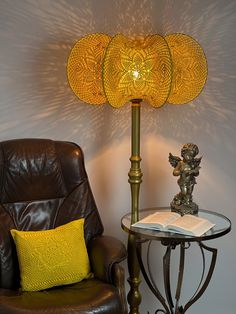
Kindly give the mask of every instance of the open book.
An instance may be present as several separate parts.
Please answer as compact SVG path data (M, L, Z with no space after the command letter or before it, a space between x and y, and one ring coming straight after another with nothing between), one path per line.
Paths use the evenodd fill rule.
M156 212L148 216L133 224L132 226L142 228L149 229L179 233L192 236L200 236L202 235L213 227L214 227L214 224L207 220L203 218L196 216L188 214L183 216L179 215L178 213L169 211L170 212Z

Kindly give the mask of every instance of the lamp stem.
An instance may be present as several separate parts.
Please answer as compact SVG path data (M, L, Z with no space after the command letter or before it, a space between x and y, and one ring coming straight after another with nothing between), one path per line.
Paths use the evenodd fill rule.
M132 102L132 123L131 146L131 155L130 159L131 163L131 167L129 173L129 181L131 188L131 222L132 224L138 221L139 217L138 218L139 204L139 195L140 185L142 181L142 175L140 167L141 158L140 155L140 107L141 99L133 99Z
M132 123L131 146L131 155L130 159L131 163L131 167L129 173L129 181L131 189L131 224L137 222L139 218L139 195L140 185L142 181L142 174L140 166L141 159L140 154L140 106L142 99L132 99ZM130 290L128 294L128 302L130 306L130 314L139 314L139 305L141 302L141 295L139 291L140 278L139 277L140 273L140 269L136 253L136 249L141 249L141 246L137 244L135 235L129 234L128 241L128 261L129 277L128 281L130 285Z

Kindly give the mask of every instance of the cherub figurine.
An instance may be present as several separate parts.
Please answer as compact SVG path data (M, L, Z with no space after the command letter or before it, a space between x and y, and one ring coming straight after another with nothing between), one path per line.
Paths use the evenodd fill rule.
M195 177L199 175L200 166L201 158L194 158L200 152L196 144L189 143L182 146L181 153L182 159L169 153L169 160L170 164L174 167L173 174L175 176L180 176L177 182L180 188L180 192L176 195L171 203L171 210L180 213L181 215L188 214L198 214L198 205L192 201L192 194L194 186L196 183Z

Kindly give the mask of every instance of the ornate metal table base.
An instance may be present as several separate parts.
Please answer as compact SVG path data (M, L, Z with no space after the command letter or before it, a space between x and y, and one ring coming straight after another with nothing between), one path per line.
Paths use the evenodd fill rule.
M202 258L202 272L200 282L194 294L185 305L179 305L180 299L183 280L185 261L185 254L186 250L191 246L190 242L178 242L180 243L166 241L161 243L166 246L166 251L163 257L163 270L164 286L165 290L166 298L163 297L158 288L153 277L149 261L149 257L150 247L153 240L144 240L140 241L136 241L137 246L137 250L136 252L140 267L145 280L148 285L150 289L163 306L163 309L157 309L155 314L159 313L170 314L185 314L189 307L193 304L200 298L206 289L211 279L215 266L217 255L217 249L208 247L201 242L196 242L200 249ZM173 301L171 290L170 273L170 269L171 253L176 247L180 247L180 254L178 271L177 282L175 297L175 301ZM147 272L143 262L142 255L140 249L140 243L144 242L148 242L147 259ZM206 268L206 259L205 254L207 250L211 255L211 259L209 265L207 270Z
M123 229L129 233L129 241L128 252L128 262L130 278L129 277L130 289L128 295L128 299L130 306L130 314L139 314L139 306L141 299L141 295L138 288L140 283L139 274L139 265L144 278L152 292L161 303L162 308L156 310L155 314L185 314L191 306L200 298L206 289L211 279L215 267L217 255L217 249L205 245L206 241L224 236L231 231L231 223L229 219L222 214L207 210L199 209L198 216L208 220L214 224L214 227L199 237L195 237L177 233L157 231L150 228L145 229L132 226L133 222L132 213L129 213L123 216L121 223ZM181 297L185 265L185 258L186 252L190 245L197 245L200 251L198 255L200 260L202 259L202 273L200 273L199 283L195 292L187 301L182 302ZM149 260L150 250L152 241L160 241L166 248L163 258L163 273L164 293L160 292L155 282L152 274ZM156 212L163 213L170 212L171 208L167 207L154 208L139 210L139 220ZM170 275L171 269L172 251L179 248L179 265L173 280ZM147 266L143 264L141 249L143 243L148 243L147 258ZM176 285L175 296L172 296L174 285Z

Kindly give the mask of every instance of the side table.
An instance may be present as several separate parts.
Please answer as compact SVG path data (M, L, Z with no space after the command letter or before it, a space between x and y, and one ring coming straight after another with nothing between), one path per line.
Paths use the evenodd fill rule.
M231 223L229 219L223 215L212 211L200 209L198 215L199 216L207 219L216 225L213 228L201 236L197 237L190 236L169 232L163 232L154 230L139 228L131 226L131 213L127 214L122 218L121 223L122 228L128 233L134 235L136 246L136 252L141 271L148 286L152 292L160 302L164 309L159 309L154 313L175 314L181 314L186 313L190 306L196 302L202 295L205 291L211 279L215 266L217 255L217 250L202 243L205 241L221 237L231 231ZM190 248L191 244L197 245L200 250L200 258L202 258L202 263L203 267L199 286L194 294L185 305L179 305L183 280L185 261L185 254L187 249ZM161 293L156 284L152 274L149 258L149 253L151 246L153 240L162 242L160 243L167 248L163 257L163 276L164 282L165 298ZM180 252L179 257L179 265L178 269L176 290L174 302L171 291L170 273L171 271L171 252L177 248L179 248ZM143 209L139 211L139 220L158 211L170 211L170 208L166 207L158 208ZM148 243L147 256L147 266L144 265L143 258L141 252L141 247L143 243ZM210 252L211 258L208 267L206 267L205 253Z

